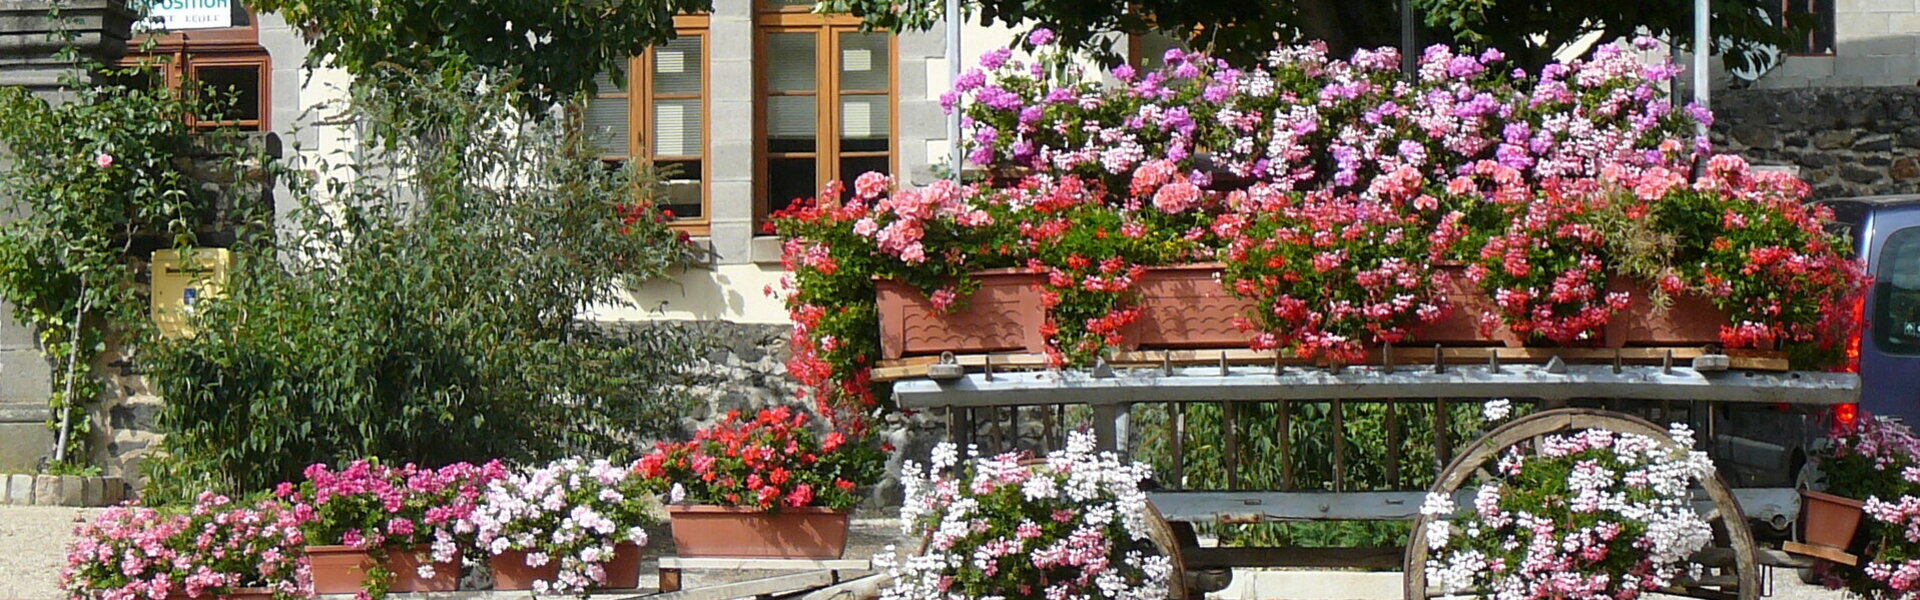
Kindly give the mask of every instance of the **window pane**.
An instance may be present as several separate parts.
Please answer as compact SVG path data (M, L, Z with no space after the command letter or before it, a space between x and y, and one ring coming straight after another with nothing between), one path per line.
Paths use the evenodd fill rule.
M1157 70L1164 66L1164 56L1168 50L1185 47L1180 40L1160 32L1150 32L1139 35L1138 48L1139 55L1135 57L1136 65L1147 70Z
M840 121L842 152L888 151L891 125L889 96L883 95L848 95L842 97Z
M614 157L624 157L629 155L629 136L630 132L629 111L629 100L625 98L591 98L587 103L583 118L583 125L590 147L601 156Z
M772 152L815 152L818 133L817 98L812 96L776 96L768 98L768 150Z
M165 86L164 77L157 65L151 68L117 67L109 68L96 76L96 82L104 86L121 86L134 90L151 90Z
M769 179L768 184L769 195L768 202L770 213L784 210L796 200L810 198L818 193L815 169L815 162L813 158L768 158Z
M840 37L840 46L839 66L841 78L840 85L842 90L863 91L885 91L890 89L889 76L890 62L888 33L842 33Z
M1900 230L1890 235L1881 253L1879 271L1876 275L1876 312L1868 320L1882 351L1894 354L1920 354L1920 227Z
M663 161L655 164L660 175L664 196L659 200L661 207L672 212L677 219L697 219L703 216L703 204L701 191L702 165L700 161Z
M653 91L654 95L699 95L701 91L703 62L701 36L694 35L678 37L654 48L653 80Z
M627 80L627 72L626 63L623 61L615 73L611 74L603 72L595 76L596 93L602 95L616 95L626 93L630 84Z
M789 91L811 91L816 89L816 49L816 35L811 33L772 33L767 36L767 48L768 66L766 72L769 90L778 92Z
M202 67L195 69L195 77L210 94L205 98L214 103L212 109L222 120L257 120L261 118L261 83L259 66L236 66Z
M655 101L653 120L653 155L658 156L702 156L702 108L699 99L661 99Z
M891 169L890 158L882 156L874 157L851 157L843 158L840 162L840 171L838 175L839 179L850 182L856 180L862 173L871 172L889 173Z

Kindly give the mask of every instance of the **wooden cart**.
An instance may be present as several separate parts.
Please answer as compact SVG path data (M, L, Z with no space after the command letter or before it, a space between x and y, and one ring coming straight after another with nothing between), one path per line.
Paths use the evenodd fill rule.
M893 398L903 410L943 413L952 439L990 453L1017 449L1042 451L1061 444L1068 427L1091 426L1102 449L1126 452L1139 448L1142 415L1157 415L1154 435L1169 463L1159 465L1150 498L1158 513L1153 538L1176 564L1174 598L1191 597L1226 587L1234 567L1402 567L1407 599L1441 595L1425 581L1425 520L1418 510L1429 491L1466 498L1502 451L1547 435L1596 428L1669 439L1663 422L1691 422L1717 463L1725 411L1778 414L1781 428L1807 428L1833 406L1858 402L1859 378L1852 374L1788 371L1784 359L1763 353L1725 354L1702 348L1553 349L1435 348L1377 350L1366 365L1327 367L1251 350L1124 352L1087 370L1040 370L1041 358L1030 354L907 359L883 365L875 378L894 381ZM1715 527L1715 544L1695 556L1705 574L1680 582L1670 593L1702 598L1752 600L1763 596L1763 567L1806 567L1807 560L1756 542L1752 521L1787 530L1798 515L1799 496L1791 484L1735 487L1718 475L1696 489L1696 505ZM1196 525L1330 520L1414 522L1406 547L1201 547ZM1461 406L1498 398L1528 404L1531 411L1464 443L1451 434ZM1383 464L1354 464L1347 417L1368 404L1388 442ZM1331 434L1331 448L1296 449L1291 419L1301 405L1312 405ZM1189 451L1203 444L1219 454L1225 485L1188 487ZM1255 484L1245 473L1253 465L1243 463L1250 443L1279 456L1279 477ZM1411 460L1403 449L1428 447L1403 437L1413 414L1431 420L1430 455ZM1277 440L1246 437L1244 416L1256 410L1279 420ZM1331 476L1308 482L1293 467L1304 451L1331 462ZM1197 439L1189 418L1208 404L1221 425ZM1358 467L1385 472L1384 484L1356 486L1348 473Z

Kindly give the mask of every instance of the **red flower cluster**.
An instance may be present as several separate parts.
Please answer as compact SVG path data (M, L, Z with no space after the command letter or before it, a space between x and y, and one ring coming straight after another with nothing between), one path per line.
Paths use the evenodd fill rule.
M822 506L839 510L849 509L861 499L854 491L879 479L885 466L881 447L834 430L820 437L812 430L808 414L786 407L763 410L753 419L742 419L738 411L728 413L721 421L696 433L691 441L661 444L634 465L635 472L669 490L669 502L757 507L767 509Z

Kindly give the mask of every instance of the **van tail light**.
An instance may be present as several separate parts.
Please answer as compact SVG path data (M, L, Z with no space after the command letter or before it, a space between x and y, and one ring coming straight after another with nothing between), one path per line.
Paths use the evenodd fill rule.
M1851 309L1851 319L1853 327L1844 347L1846 359L1845 372L1858 374L1860 370L1860 365L1864 340L1864 334L1869 325L1865 315L1866 293L1858 293L1854 299Z
M1858 421L1859 415L1859 405L1855 403L1834 405L1831 409L1831 414L1835 428L1840 431L1850 431Z

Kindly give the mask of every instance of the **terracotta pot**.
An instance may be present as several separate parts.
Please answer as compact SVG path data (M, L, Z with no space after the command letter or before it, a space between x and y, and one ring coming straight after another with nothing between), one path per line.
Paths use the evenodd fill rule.
M634 589L639 587L641 551L640 545L629 543L620 543L615 546L615 553L611 560L605 565L606 581L601 589Z
M938 312L924 294L914 287L888 280L876 281L876 296L883 358L896 359L903 356L924 354L1010 351L1043 352L1045 343L1039 331L1046 315L1040 293L1041 275L1006 269L981 271L974 276L981 286L973 294L960 300L959 310L948 313Z
M316 594L352 594L364 590L368 572L373 568L374 562L367 551L343 545L306 546L312 577L313 589Z
M494 577L494 590L531 590L536 579L551 583L558 580L559 560L549 560L545 565L538 567L529 566L526 562L527 551L519 550L510 550L489 557L489 565Z
M270 600L274 597L272 589L255 587L245 587L231 589L226 595L217 596L222 600ZM213 596L203 594L199 599L193 599L180 589L174 589L166 596L166 600L212 600Z
M1237 319L1251 314L1256 307L1253 301L1233 295L1221 283L1221 264L1199 264L1149 268L1143 278L1136 284L1142 316L1121 331L1129 347L1150 348L1214 348L1247 346L1254 334L1240 329L1234 324Z
M433 563L429 548L425 546L387 548L387 566L394 574L394 579L390 587L390 591L403 592L456 591L459 587L461 561L457 553L453 560L443 563ZM419 568L432 563L434 572L432 577L420 577Z
M1481 288L1467 278L1465 265L1442 265L1437 270L1447 278L1441 291L1448 305L1447 311L1436 321L1410 327L1409 334L1411 344L1463 346L1503 345L1509 347L1524 347L1524 341L1503 323L1496 324L1488 335L1481 332L1481 320L1485 314L1499 315L1499 309Z
M1804 539L1810 544L1845 551L1851 546L1863 515L1863 501L1835 495L1801 489L1802 505L1801 523L1804 529Z
M674 505L668 507L677 556L684 557L833 559L844 555L849 521L849 513L821 508L783 508L776 512L766 512L757 508L743 507Z
M1622 277L1614 277L1609 282L1608 293L1623 292L1629 294L1630 302L1627 308L1613 315L1605 329L1605 342L1608 347L1641 346L1703 346L1720 344L1720 328L1730 322L1730 315L1716 307L1707 299L1690 295L1675 296L1667 310L1657 310L1651 301L1653 288L1643 281Z

